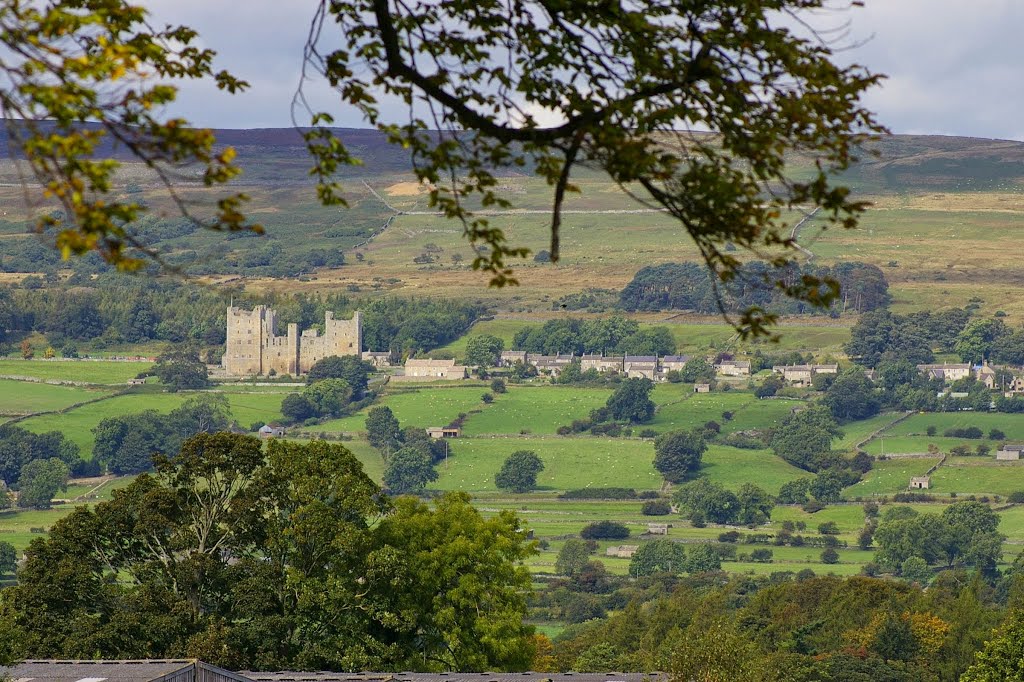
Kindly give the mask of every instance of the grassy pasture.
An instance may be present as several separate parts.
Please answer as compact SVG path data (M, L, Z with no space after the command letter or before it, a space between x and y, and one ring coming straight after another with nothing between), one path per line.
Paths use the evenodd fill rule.
M784 483L801 478L811 478L812 475L791 465L767 450L747 450L711 444L702 460L701 474L714 482L734 490L746 483L753 483L775 495Z
M975 426L981 429L987 435L991 429L999 429L1006 434L1007 439L1024 441L1024 414L987 413L981 412L947 412L943 413L928 413L916 414L887 430L884 435L925 435L929 426L936 427L936 436L940 436L948 429Z
M33 539L45 537L45 534L31 532L31 528L43 528L48 529L57 521L72 512L75 506L67 505L47 510L10 510L0 512L0 540L12 544L19 553L23 551Z
M852 450L856 444L880 429L890 424L901 415L898 414L886 413L867 419L842 425L843 437L832 442L834 450Z
M109 395L111 391L52 385L40 383L0 379L0 415L19 416L59 410L78 403Z
M431 486L443 490L461 490L472 492L495 490L494 478L506 457L516 450L533 450L544 461L545 468L538 477L538 486L550 490L617 486L641 489L659 489L663 481L652 466L654 454L652 443L643 441L597 438L532 438L465 438L450 441L450 454L447 467L444 463L438 465L439 480Z
M365 422L367 414L372 407L385 406L390 408L403 427L408 426L419 426L423 427L447 425L461 413L468 413L474 409L490 409L481 401L481 396L489 390L485 387L479 386L470 387L454 386L453 387L433 388L389 393L371 407L350 416L326 422L315 427L315 431L334 433L339 432L357 432L365 430Z
M70 361L24 360L7 358L0 360L0 375L25 376L46 380L69 381L105 385L125 384L127 380L134 377L140 372L151 367L153 363L143 362L86 361Z
M932 474L932 493L943 495L955 492L960 495L967 494L993 494L1006 495L1018 491L1024 491L1024 466L1019 463L996 463L991 456L983 458L965 457L951 457Z
M40 415L25 420L19 424L28 430L38 433L54 430L60 431L70 440L78 445L84 458L91 458L93 439L92 429L106 418L153 409L161 413L168 413L199 393L141 393L119 396L82 406L61 414ZM226 394L232 417L245 427L256 421L269 421L282 418L279 409L282 396L273 394L244 393L240 394Z
M892 436L884 433L870 441L863 446L863 450L874 456L887 455L925 454L929 452L929 445L935 445L942 452L949 452L950 449L959 445L968 445L973 449L980 441L930 436Z
M715 421L721 426L723 434L743 430L772 428L780 424L801 401L793 399L783 399L759 400L750 392L731 391L733 392L700 394L687 393L676 401L661 404L652 422L641 428L652 428L659 432L699 427L710 421ZM722 414L727 411L733 412L733 418L727 422ZM655 389L655 401L665 393L659 395L660 385Z
M907 490L911 477L924 475L928 469L939 461L938 457L929 458L897 458L874 462L871 470L865 476L863 480L845 489L845 497L850 498L861 496L888 495Z
M478 414L471 415L464 425L465 435L502 434L514 434L526 430L532 433L553 435L559 426L570 424L573 420L586 418L593 409L604 406L612 392L608 389L553 386L509 386L507 393L496 395L494 403Z

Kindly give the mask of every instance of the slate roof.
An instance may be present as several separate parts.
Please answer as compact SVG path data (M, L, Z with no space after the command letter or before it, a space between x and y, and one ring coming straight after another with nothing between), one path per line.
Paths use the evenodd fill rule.
M201 671L201 677L209 682L233 680L239 682L247 682L244 676L191 659L140 659L123 661L103 660L28 660L8 668L0 667L0 677L7 677L16 682L154 682L160 680L197 680L197 671Z
M667 679L667 675L660 673L552 673L538 672L504 673L485 672L481 673L376 673L372 672L352 673L311 672L291 672L286 671L269 673L253 672L243 672L246 677L257 682L541 682L547 680L554 682L660 682Z

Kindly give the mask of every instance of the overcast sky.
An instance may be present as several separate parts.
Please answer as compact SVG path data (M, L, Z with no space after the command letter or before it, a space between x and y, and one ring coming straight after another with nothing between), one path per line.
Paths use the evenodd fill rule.
M888 81L869 95L866 102L893 132L943 134L1024 140L1024 0L866 0L865 7L826 20L830 26L847 17L850 22L848 43L859 43L841 56L889 76ZM253 85L245 95L228 96L209 85L184 83L175 111L200 125L229 128L280 127L291 126L291 100L299 82L302 50L316 2L307 0L139 0L151 9L155 22L183 23L199 30L203 45L218 50L217 68L226 68ZM317 106L334 113L338 126L364 127L352 111L345 111L324 85L317 81L305 88Z

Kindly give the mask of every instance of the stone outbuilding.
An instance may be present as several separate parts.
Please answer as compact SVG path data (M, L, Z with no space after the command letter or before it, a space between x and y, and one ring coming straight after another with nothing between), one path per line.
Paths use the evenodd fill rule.
M923 476L921 477L912 477L909 485L909 489L930 489L930 476Z

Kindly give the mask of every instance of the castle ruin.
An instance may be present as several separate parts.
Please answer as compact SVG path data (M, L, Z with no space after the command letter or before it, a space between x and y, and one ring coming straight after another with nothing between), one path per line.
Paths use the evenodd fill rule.
M325 313L324 334L320 336L317 329L308 329L299 334L297 324L289 324L286 336L277 336L276 311L266 306L260 305L249 311L231 306L227 308L227 329L226 350L222 362L225 372L233 376L284 374L296 375L307 373L316 362L330 356L360 355L362 343L361 312L355 312L351 320L335 320L332 312Z

